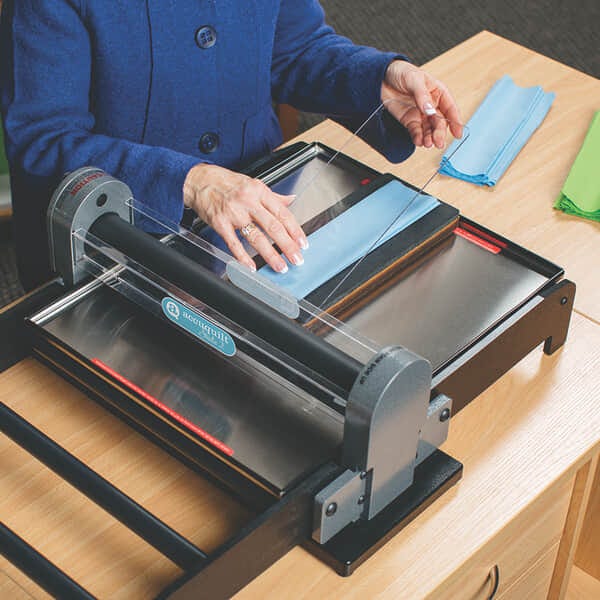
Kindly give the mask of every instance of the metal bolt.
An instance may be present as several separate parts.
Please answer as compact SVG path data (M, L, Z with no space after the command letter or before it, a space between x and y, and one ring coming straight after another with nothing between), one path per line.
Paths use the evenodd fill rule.
M566 304L568 300L567 297L562 297L560 303L561 305L565 305Z
M363 480L365 479L367 475L366 471L361 471L360 474L360 479Z
M450 409L448 408L446 408L442 410L439 416L439 420L440 422L444 422L448 420L450 417Z
M364 495L360 495L358 499L358 504L360 505L364 503L365 501L365 497Z
M333 502L327 506L325 514L329 517L335 514L337 510L337 503Z

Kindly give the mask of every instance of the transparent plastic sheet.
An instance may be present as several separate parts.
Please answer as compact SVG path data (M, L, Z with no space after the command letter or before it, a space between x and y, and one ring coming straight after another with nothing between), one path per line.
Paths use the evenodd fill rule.
M315 273L315 280L321 285L339 273L345 273L330 290L313 302L320 310L326 310L331 300L360 267L367 256L391 237L402 233L403 229L424 216L435 207L436 201L425 190L439 173L439 166L419 180L410 182L386 181L387 190L377 189L377 179L360 165L349 164L347 157L361 159L368 144L360 136L380 126L385 113L407 113L407 119L414 123L421 119L425 126L441 132L444 148L431 147L427 151L437 157L435 164L440 165L442 155L452 139L450 129L458 129L462 134L452 154L460 148L469 135L467 127L457 122L451 122L439 114L423 117L414 105L392 99L380 105L359 128L328 157L317 153L309 160L282 178L277 179L270 185L276 192L297 195L290 209L309 237L314 234L319 244L318 253L324 254L344 242L344 248L337 248L335 265L320 261L320 274ZM260 272L296 297L308 297L317 285L313 282L298 281L294 267L290 265L290 274L281 277L266 266ZM371 203L374 212L380 206L388 210L376 219L369 219L366 203ZM357 216L351 219L347 211L357 211ZM362 187L372 194L359 194ZM359 221L361 213L366 222ZM359 231L351 229L355 225Z
M424 189L437 175L437 168L421 186L402 187L403 201L395 204L393 190L386 200L392 203L392 209L380 215L369 236L362 240L361 251L349 260L348 256L341 257L344 262L332 265L337 274L346 272L340 281L316 303L289 289L279 274L269 273L269 268L263 265L256 273L239 263L221 247L214 244L214 233L207 226L196 232L169 221L140 201L131 201L130 207L134 213L152 221L170 234L166 242L213 272L289 318L295 320L364 365L382 349L381 345L344 323L340 313L330 314L329 301L378 245L393 234L402 233L393 229L408 212L426 196ZM358 136L384 116L383 112L391 108L390 103L382 104L335 152L315 146L300 152L264 175L264 180L276 190L290 185L297 196L291 209L310 237L328 228L322 259L328 256L327 247L335 247L338 240L352 240L353 232L345 229L341 222L351 209L364 207L374 194L362 194L371 185L377 194L377 173L360 163L347 159L345 154L359 159L366 145ZM111 282L112 267L116 264L127 273L127 277L117 276L119 291L154 311L161 311L160 298L174 297L185 306L202 314L228 331L233 331L236 325L218 312L218 307L208 307L139 264L134 262L87 233L79 231L75 235L95 250L95 257L83 256L89 271ZM286 360L285 355L271 347L256 336L248 334L252 344L278 361ZM442 127L447 138L448 123L438 115L428 117L428 122ZM416 110L413 106L395 102L393 111ZM290 273L300 272L311 264L307 255L305 265L300 267L290 266ZM463 142L468 134L463 128ZM431 149L441 156L442 150ZM400 185L394 179L392 186Z
M80 263L90 275L112 288L148 312L163 317L166 309L165 300L175 300L179 308L185 307L194 316L215 324L234 340L236 345L240 346L239 341L243 342L244 352L229 353L227 347L220 349L212 345L207 347L211 350L225 356L239 368L250 374L259 366L250 355L266 354L274 361L283 365L301 378L308 379L328 397L339 390L332 390L330 383L299 363L291 364L289 356L268 344L262 339L249 331L241 329L238 325L219 312L127 256L90 233L83 230L78 230L73 233L74 238L86 245L86 251L79 259ZM340 406L344 404L340 398L332 397L331 402ZM286 383L283 379L277 377L278 383Z
M281 287L270 281L259 273L254 272L225 252L186 228L167 219L139 201L133 200L129 204L133 212L153 221L164 230L170 232L185 249L186 253L207 268L227 279L233 284L288 317L309 325L313 330L323 332L335 330L345 339L345 352L360 362L365 363L375 354L381 350L380 346L348 327L342 322L303 299L297 298Z

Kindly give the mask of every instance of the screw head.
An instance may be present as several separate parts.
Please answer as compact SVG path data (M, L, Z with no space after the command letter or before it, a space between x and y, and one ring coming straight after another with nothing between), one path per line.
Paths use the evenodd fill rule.
M450 417L450 409L448 408L446 408L442 410L439 416L439 420L440 422L444 422L448 420Z
M365 479L367 475L366 471L361 471L359 477L360 475L360 479L363 480Z
M568 300L567 297L562 297L560 301L561 306L566 304Z
M333 502L327 506L325 513L327 517L331 516L335 514L337 510L337 503Z
M365 502L365 497L364 495L360 495L358 499L358 504L361 505Z

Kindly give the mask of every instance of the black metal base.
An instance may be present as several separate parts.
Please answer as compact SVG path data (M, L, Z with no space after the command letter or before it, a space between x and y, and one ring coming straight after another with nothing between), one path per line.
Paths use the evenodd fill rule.
M550 284L528 303L481 339L450 365L434 376L433 383L438 393L443 393L452 399L452 411L453 417L474 399L538 346L543 343L544 353L550 355L557 351L566 341L575 295L575 284L567 279Z
M348 576L396 534L413 520L446 491L461 479L463 465L439 449L416 468L413 485L370 521L360 521L345 528L323 546L312 540L307 541L302 546L331 567L341 576Z
M25 318L59 298L66 291L58 279L49 282L32 293L25 296L16 302L0 309L0 373L22 360L31 353L31 346L29 338L23 334Z

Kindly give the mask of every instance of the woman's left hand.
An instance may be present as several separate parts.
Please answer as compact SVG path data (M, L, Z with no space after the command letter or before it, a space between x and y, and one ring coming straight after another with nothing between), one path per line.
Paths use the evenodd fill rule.
M448 125L453 136L459 139L462 135L462 125L458 108L452 96L444 84L413 64L402 60L394 60L388 67L382 87L381 97L387 111L407 128L415 145L419 146L444 148L446 132Z

